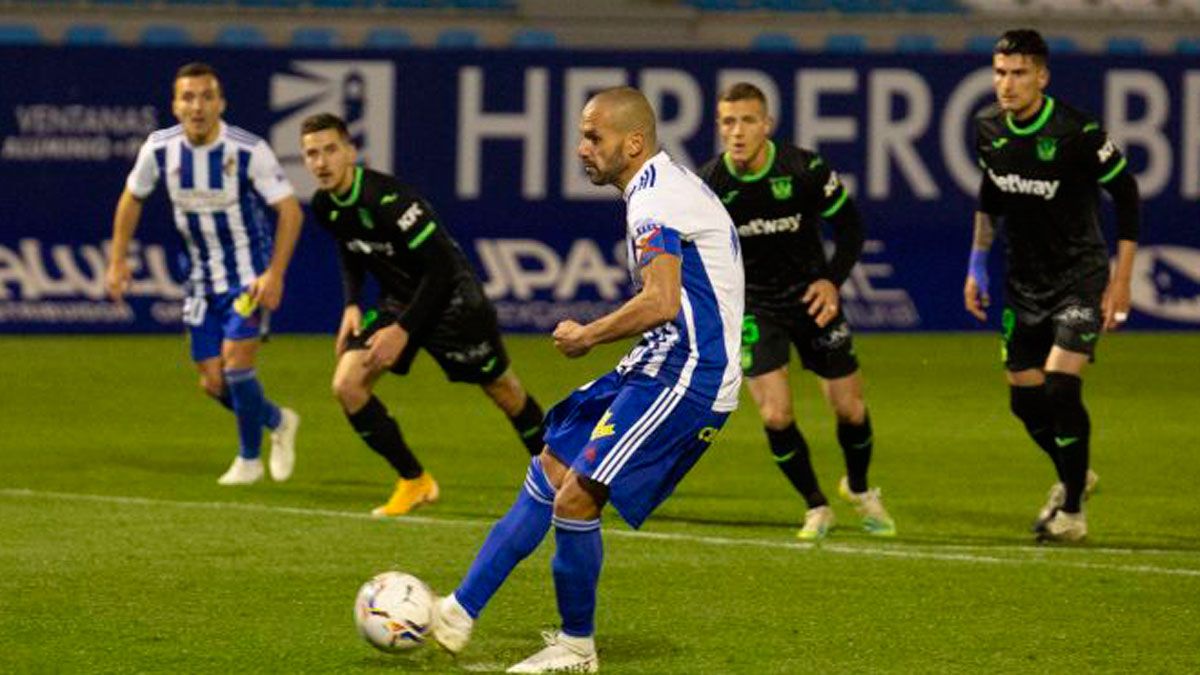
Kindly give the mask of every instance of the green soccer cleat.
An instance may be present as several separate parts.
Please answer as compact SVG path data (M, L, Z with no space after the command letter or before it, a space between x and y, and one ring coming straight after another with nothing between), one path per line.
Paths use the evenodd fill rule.
M891 537L896 535L896 528L894 520L883 506L881 499L881 492L879 488L870 489L862 493L854 493L850 490L847 477L843 476L839 483L838 491L840 496L855 507L861 518L862 531L872 535L883 537Z

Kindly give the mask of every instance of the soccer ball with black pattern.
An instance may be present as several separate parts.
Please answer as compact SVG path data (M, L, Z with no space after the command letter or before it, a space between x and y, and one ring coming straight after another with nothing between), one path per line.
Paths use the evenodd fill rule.
M357 595L354 611L356 624L360 633L367 642L384 652L397 653L418 647L424 643L432 621L434 594L424 582L412 575L396 571L387 571L377 575L363 585Z

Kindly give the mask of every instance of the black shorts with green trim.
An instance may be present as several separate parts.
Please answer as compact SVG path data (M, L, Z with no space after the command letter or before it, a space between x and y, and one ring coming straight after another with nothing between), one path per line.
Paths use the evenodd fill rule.
M1001 356L1007 370L1011 372L1044 368L1051 349L1056 346L1068 351L1088 355L1090 363L1095 361L1095 351L1102 327L1101 296L1095 293L1070 294L1053 303L1032 311L1020 309L1020 302L1009 302L1002 313Z
M496 313L490 302L481 297L482 302L465 302L463 297L455 296L451 301L449 307L431 328L420 335L412 336L390 370L397 375L407 374L419 351L423 349L433 357L450 381L477 384L488 384L496 380L508 369L510 362L500 335ZM395 322L403 310L403 305L386 300L379 307L364 314L363 325L360 335L348 339L347 350L367 349L367 340L378 330Z
M855 355L851 330L840 310L833 321L822 328L801 308L789 319L773 314L758 314L750 309L744 317L742 334L741 365L745 376L754 377L768 373L786 365L790 356L789 346L794 345L799 354L802 366L823 379L837 379L857 372L859 364Z

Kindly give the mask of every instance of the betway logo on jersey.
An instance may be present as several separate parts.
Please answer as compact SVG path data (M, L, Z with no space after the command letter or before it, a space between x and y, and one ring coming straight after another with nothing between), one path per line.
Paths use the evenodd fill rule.
M801 217L796 215L775 219L769 219L755 218L737 228L739 236L744 237L795 232L799 231L801 223Z
M988 167L987 173L990 179L1002 192L1038 196L1048 201L1054 198L1061 183L1059 180L1045 180L1025 178L1017 174L998 175Z
M301 122L310 115L323 112L332 112L343 118L365 164L385 173L393 172L394 64L388 61L336 60L300 60L291 63L290 72L276 74L271 77L270 95L272 112L284 116L270 128L270 143L301 199L307 202L316 188L315 181L305 168L299 148Z

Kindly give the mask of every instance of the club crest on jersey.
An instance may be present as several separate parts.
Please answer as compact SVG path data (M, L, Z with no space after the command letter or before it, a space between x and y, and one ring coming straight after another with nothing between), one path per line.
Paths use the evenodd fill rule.
M1057 139L1050 137L1038 137L1036 146L1038 156L1041 161L1048 162L1053 161L1057 153Z
M231 156L226 158L223 164L223 173L227 176L233 177L236 172L237 166L236 159Z
M776 200L786 200L791 198L793 193L792 176L784 176L770 179L772 194Z
M612 416L611 410L607 410L594 428L589 440L592 441L615 434L615 425L608 423Z

